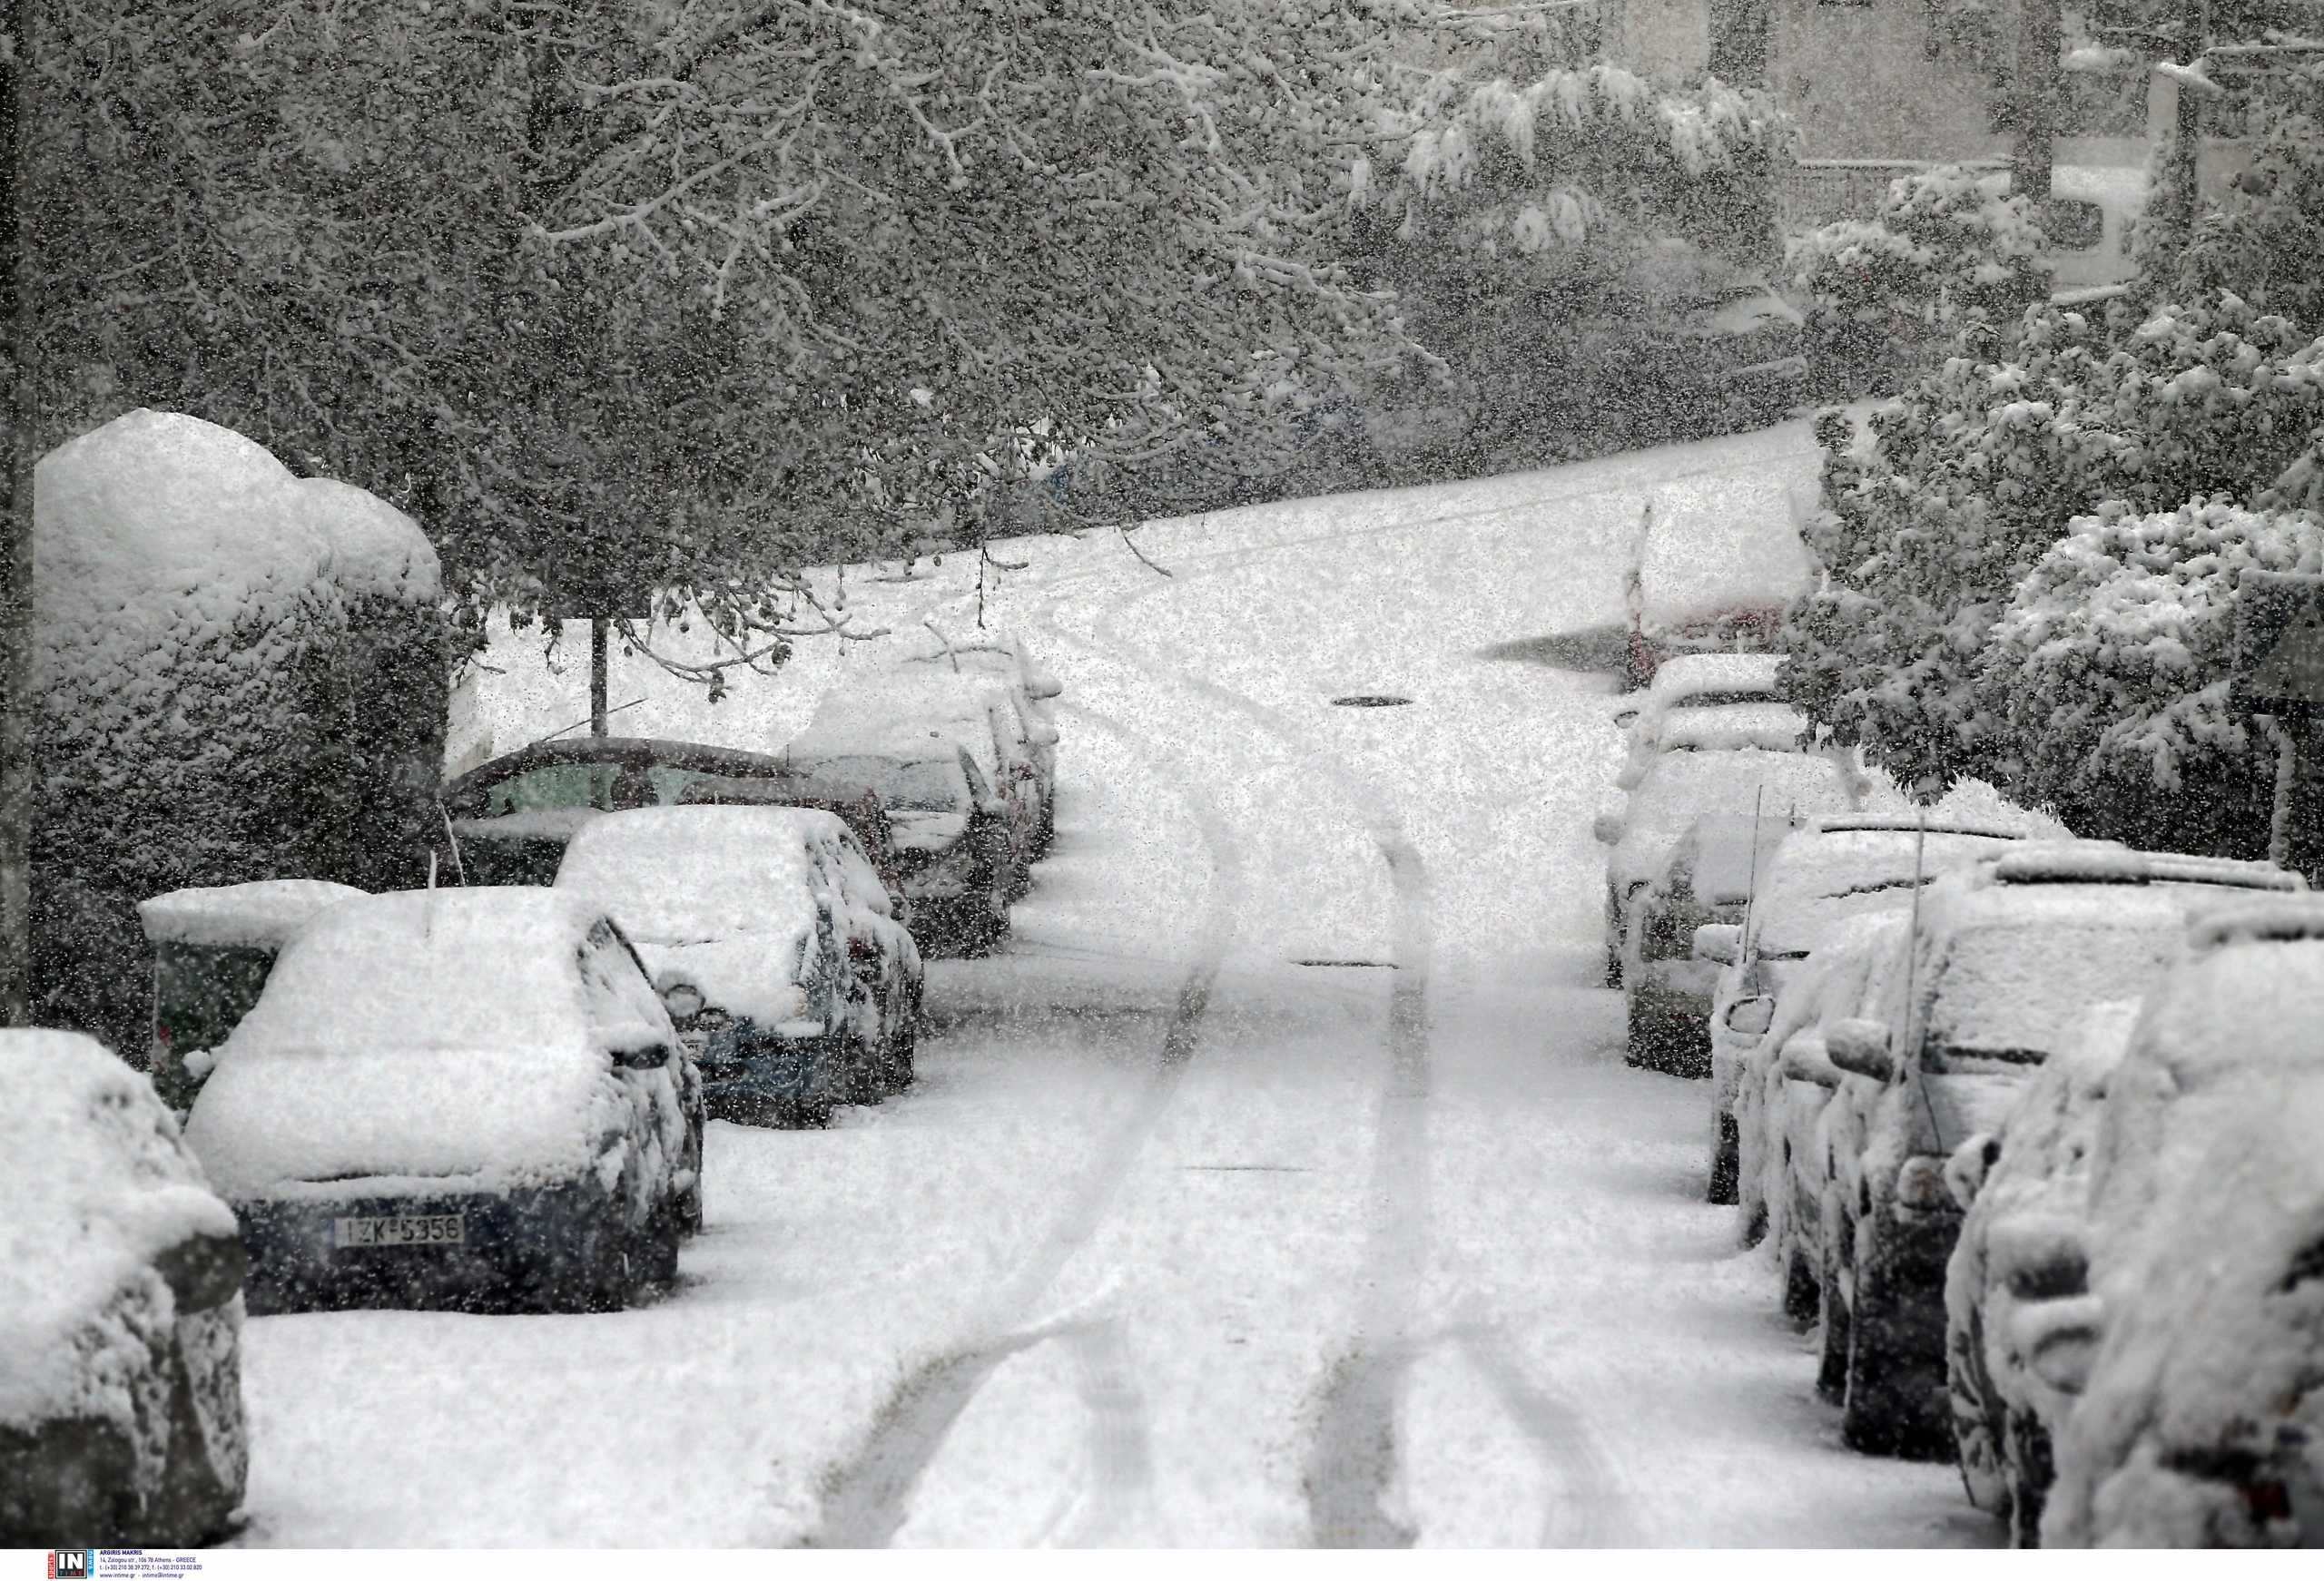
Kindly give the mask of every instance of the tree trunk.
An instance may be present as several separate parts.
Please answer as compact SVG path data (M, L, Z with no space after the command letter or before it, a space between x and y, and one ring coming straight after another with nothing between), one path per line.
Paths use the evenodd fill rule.
M609 619L602 615L591 617L590 723L590 732L593 737L602 738L607 735Z
M0 460L0 1026L23 1026L28 1022L30 993L30 841L33 803L29 738L33 700L30 693L33 596L34 463L37 460L34 318L26 219L30 200L29 142L34 101L33 0L8 0L5 15L9 53L0 66L0 372L7 414L5 456Z
M2061 64L2062 0L2023 0L2016 65L2016 109L2012 190L2039 204L2051 195L2059 103L2063 89Z

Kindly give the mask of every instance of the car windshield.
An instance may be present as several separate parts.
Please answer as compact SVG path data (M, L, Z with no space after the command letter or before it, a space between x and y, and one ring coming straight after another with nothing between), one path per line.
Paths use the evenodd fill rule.
M2081 1033L2088 1007L2106 1000L2140 997L2176 957L2184 928L2174 915L2123 921L2095 910L2087 918L2046 918L1990 923L1955 935L1941 957L1929 1018L1928 1046L1945 1056L2034 1062L2069 1046Z
M484 816L501 816L516 812L556 809L609 809L619 766L606 762L566 762L547 764L514 774L486 789Z
M872 787L891 810L958 812L968 809L968 789L957 761L936 759L908 761L869 754L803 761L798 765L819 779Z

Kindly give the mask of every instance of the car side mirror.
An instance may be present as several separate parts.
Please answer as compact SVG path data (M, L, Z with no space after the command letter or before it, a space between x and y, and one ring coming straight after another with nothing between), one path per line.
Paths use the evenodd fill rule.
M1610 811L1598 813L1591 825L1593 837L1599 843L1611 845L1620 842L1623 830L1623 821L1620 814Z
M2099 1295L2086 1294L2020 1309L2014 1335L2026 1355L2029 1367L2043 1383L2063 1394L2075 1397L2083 1392L2102 1337L2103 1306Z
M1739 925L1731 923L1713 923L1697 927L1692 937L1692 952L1697 957L1724 965L1735 965L1739 958L1741 944L1741 929ZM1764 1033L1763 1026L1754 1030ZM1740 1030L1733 1026L1730 1019L1730 1029Z
M613 1055L614 1063L622 1068L642 1070L657 1069L668 1065L670 1051L667 1046L657 1043L633 1049L616 1049Z
M1626 705L1614 712L1610 722L1619 728L1626 728L1635 722L1641 711L1637 705Z
M1866 1018L1852 1017L1837 1021L1827 1029L1825 1039L1827 1057L1841 1071L1885 1084L1894 1076L1896 1064L1890 1051L1888 1029L1882 1022Z
M1728 1007L1724 1018L1726 1028L1736 1036L1756 1040L1764 1036L1772 1024L1774 1007L1773 997L1762 995L1738 999Z
M1786 1045L1779 1060L1780 1073L1786 1079L1797 1080L1829 1088L1837 1086L1836 1075L1828 1064L1807 1054L1797 1043Z

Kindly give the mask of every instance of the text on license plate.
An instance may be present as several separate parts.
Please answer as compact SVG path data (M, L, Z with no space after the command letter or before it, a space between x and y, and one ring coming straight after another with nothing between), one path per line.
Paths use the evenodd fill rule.
M430 1215L344 1216L334 1221L334 1244L340 1248L449 1244L465 1242L465 1219L462 1213Z

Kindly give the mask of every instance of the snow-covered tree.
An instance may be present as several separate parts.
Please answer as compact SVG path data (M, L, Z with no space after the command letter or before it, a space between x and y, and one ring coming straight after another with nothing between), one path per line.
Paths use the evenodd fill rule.
M1793 606L1784 633L1787 686L1813 719L1908 783L1970 775L2009 784L2024 748L2016 732L1993 711L1979 667L1994 625L2026 575L2075 520L2116 501L2136 515L2171 511L2199 496L2260 506L2306 503L2293 494L2313 486L2319 428L2324 425L2324 342L2228 296L2211 306L2163 311L2117 341L2093 318L2044 305L2030 309L2014 340L1974 327L1959 354L1875 412L1860 436L1837 419L1824 426L1826 509L1807 531L1828 580Z
M2148 846L2253 858L2267 853L2276 773L2275 744L2257 736L2244 708L2230 705L2238 577L2244 569L2324 573L2324 526L2311 511L2253 510L2217 497L2142 515L2117 503L2074 522L2017 585L1977 663L1986 706L2014 743L2014 783L2021 796L2053 803L2077 831Z
M1789 242L1787 260L1795 289L1810 303L1810 328L1830 354L1856 375L1902 370L1972 316L2006 320L2048 291L2048 270L2041 260L2045 242L2028 200L2004 191L1991 175L1954 164L1896 179L1874 220L1834 221Z

